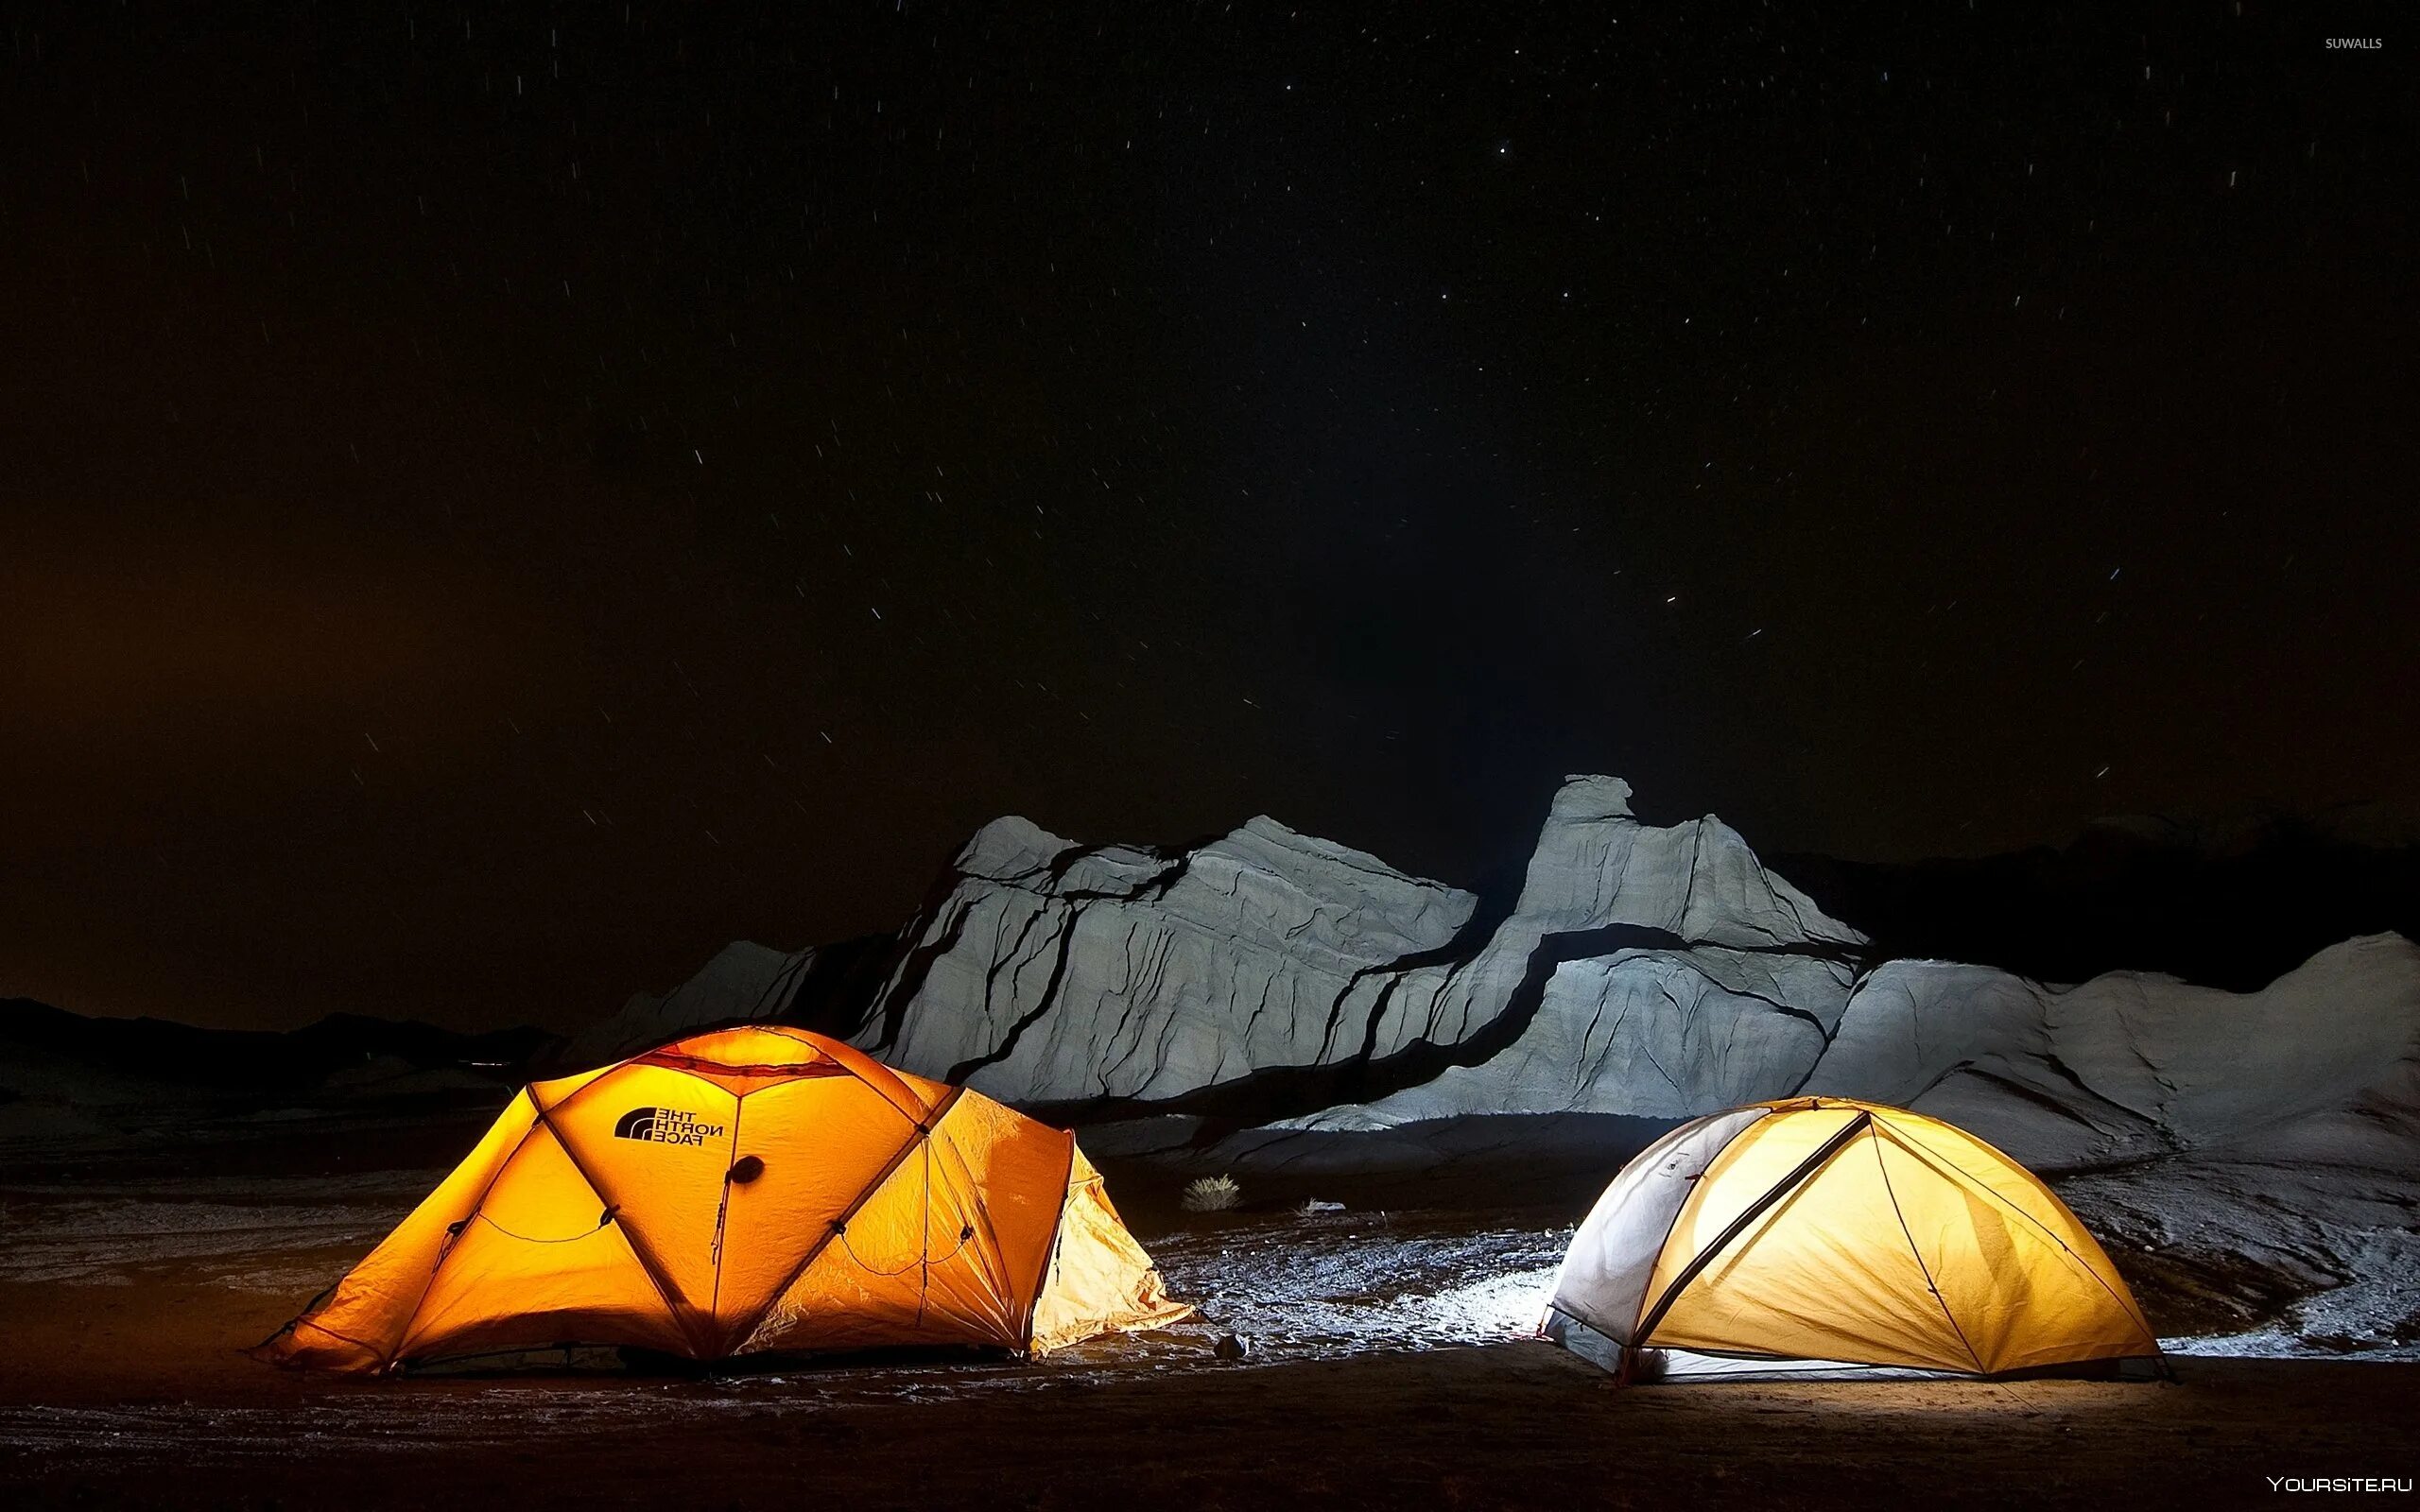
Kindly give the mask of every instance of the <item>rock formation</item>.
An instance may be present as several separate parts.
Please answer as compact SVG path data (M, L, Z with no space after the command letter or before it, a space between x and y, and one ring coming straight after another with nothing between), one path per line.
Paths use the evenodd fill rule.
M1787 1092L1798 1086L1820 1058L1849 998L1853 970L1837 959L1704 948L1626 951L1556 963L1537 1005L1510 1044L1477 1064L1451 1066L1436 1077L1368 1104L1340 1107L1288 1121L1287 1126L1323 1129L1375 1129L1478 1112L1529 1114L1584 1112L1676 1119Z
M1581 777L1560 790L1512 911L1476 940L1474 896L1398 872L1371 857L1258 818L1225 838L1174 856L1127 849L1080 849L1014 818L988 826L959 858L955 886L915 925L857 1042L908 1069L964 1080L996 1097L1041 1104L1100 1100L1173 1104L1256 1077L1324 1068L1384 1073L1426 1051L1475 1057L1533 1018L1559 1029L1593 1005L1603 1012L1601 1043L1584 1044L1599 1083L1637 1073L1645 1085L1660 1054L1687 1079L1666 1103L1747 1091L1810 1066L1848 993L1847 956L1863 939L1763 868L1739 835L1711 816L1665 829L1640 823L1618 779ZM1583 1049L1585 1025L1529 1048L1541 1066ZM1668 995L1704 1010L1702 1024L1626 1008Z
M2335 945L2259 993L2236 994L2141 973L2112 973L2074 988L2048 988L1994 969L1927 961L1885 963L1851 988L1845 968L1803 957L1737 957L1720 951L1634 952L1561 966L1524 1033L1494 1057L1374 1102L1288 1120L1283 1127L1315 1130L1372 1129L1479 1113L1607 1113L1679 1119L1757 1099L1804 1093L1850 1096L1916 1108L1973 1130L2037 1170L2063 1170L2184 1153L2258 1151L2260 1158L2390 1164L2420 1148L2420 947L2394 935ZM1751 962L1764 973L1743 983L1735 973Z
M1762 866L1741 836L1712 816L1664 828L1640 822L1620 780L1575 776L1555 796L1516 899L1490 912L1477 897L1262 817L1205 845L1176 851L1074 844L1014 816L987 825L962 851L931 902L898 937L861 949L847 991L808 992L828 954L732 945L692 982L661 998L642 997L575 1042L573 1057L600 1059L712 1022L810 1016L901 1067L1074 1116L1176 1112L1273 1121L1234 1149L1283 1160L1292 1137L1377 1131L1490 1114L1669 1121L1759 1098L1824 1091L1911 1106L1961 1123L2042 1170L2232 1149L2299 1150L2308 1159L2393 1163L2420 1147L2420 947L2391 934L2337 944L2262 990L2243 995L2129 971L2057 988L1985 966L1866 958L1866 938Z
M2037 1169L2098 1165L2177 1153L2252 1152L2262 1159L2356 1161L2409 1157L2420 1139L2420 948L2398 936L2373 936L2332 946L2257 993L2237 994L2134 972L2110 973L2071 988L2051 988L1991 969L1927 961L1888 962L1858 986L1829 1047L1801 1089L1905 1105L1971 1128Z
M1113 1099L1164 1101L1280 1068L1313 1066L1365 1054L1373 1017L1385 1003L1391 971L1449 948L1474 913L1473 895L1398 872L1374 858L1259 818L1201 848L1169 856L1132 848L1080 848L1013 817L986 826L957 859L954 885L904 935L896 967L873 1002L856 1042L895 1064L1030 1105Z

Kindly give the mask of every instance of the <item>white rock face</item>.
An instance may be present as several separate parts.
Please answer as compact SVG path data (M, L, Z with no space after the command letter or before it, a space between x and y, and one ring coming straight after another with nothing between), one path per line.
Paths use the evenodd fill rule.
M1458 1045L1487 1028L1519 1000L1525 982L1578 956L1640 945L1840 954L1865 942L1857 931L1827 917L1804 894L1764 869L1741 836L1712 816L1667 828L1645 826L1632 814L1630 784L1611 777L1574 776L1559 790L1531 856L1520 896L1511 914L1472 958L1407 972L1385 1001L1372 1005L1379 1020L1368 1037L1374 1057L1384 1057L1415 1044ZM1577 981L1558 1001L1592 990Z
M2420 1103L2408 1091L2420 1073L2420 947L2390 934L2333 945L2260 992L2235 994L2140 973L2113 973L2060 990L1989 969L1925 961L1888 962L1857 987L1831 1044L1801 1089L1909 1106L1967 1127L2034 1168L2075 1167L2182 1152L2254 1151L2262 1160L2368 1160L2420 1150Z
M2397 936L2372 936L2332 947L2258 993L2236 994L2141 973L2111 973L2077 987L2054 989L1993 969L1927 961L1888 962L1851 988L1847 968L1817 957L1638 951L1562 965L1525 1032L1495 1056L1365 1106L1332 1108L1274 1126L1308 1130L1363 1130L1484 1113L1586 1112L1681 1119L1739 1103L1804 1093L1846 1096L1912 1108L1968 1128L2037 1171L2070 1170L2172 1155L2400 1169L2420 1168L2420 948Z
M1360 1052L1367 1007L1382 989L1373 972L1451 944L1476 906L1473 895L1400 872L1367 855L1259 817L1223 838L1173 859L1132 848L1080 849L1016 817L980 831L957 862L958 882L940 905L909 929L900 964L878 996L856 1042L906 1070L960 1080L1003 1100L1042 1103L1115 1098L1162 1100L1276 1068L1318 1065Z
M1585 1113L1680 1119L1737 1104L1802 1093L1845 1096L1911 1108L1974 1131L2038 1172L2064 1172L2162 1160L2172 1172L2195 1161L2274 1170L2324 1167L2420 1176L2420 946L2390 934L2332 946L2258 993L2236 994L2141 973L2112 973L2074 988L2048 988L1990 968L1894 960L1851 987L1848 968L1817 958L1722 952L1634 952L1562 965L1528 1028L1498 1054L1374 1102L1287 1120L1237 1146L1270 1158L1288 1154L1285 1131L1361 1132L1490 1113Z
M1282 1126L1323 1130L1365 1130L1478 1113L1604 1113L1682 1119L1785 1092L1806 1079L1849 999L1853 969L1835 959L1705 947L1694 951L1628 950L1557 965L1534 1016L1510 1046L1476 1065L1453 1066L1434 1079L1366 1105L1341 1107L1288 1122Z
M1862 945L1865 936L1825 915L1805 895L1763 868L1741 836L1713 816L1668 828L1646 827L1632 814L1630 784L1616 777L1575 776L1564 779L1535 848L1513 918L1527 933L1572 932L1618 923L1656 929L1690 943L1750 949Z
M923 1074L961 1076L993 1096L1034 1103L1115 1097L1161 1102L1271 1071L1382 1060L1415 1046L1458 1046L1542 994L1556 1005L1527 1062L1544 1068L1561 1049L1588 1041L1590 1007L1613 1006L1590 1053L1603 1065L1642 1074L1667 1052L1685 1079L1672 1096L1689 1100L1754 1082L1769 1064L1804 1074L1846 994L1846 974L1829 960L1863 939L1763 868L1738 834L1711 816L1666 829L1641 824L1618 778L1573 777L1558 792L1514 909L1475 951L1459 939L1478 900L1264 818L1173 861L1131 849L1080 850L1018 818L992 824L968 846L948 901L912 931L914 940L858 1042ZM1664 1022L1657 982L1707 1009L1701 1027ZM1563 977L1556 964L1593 954L1606 957L1606 971ZM1807 1003L1756 997L1778 971ZM1520 1096L1562 1110L1596 1106L1524 1090ZM1813 971L1772 964L1796 952L1826 958ZM1678 951L1659 966L1640 946ZM1371 1113L1394 1122L1409 1109Z

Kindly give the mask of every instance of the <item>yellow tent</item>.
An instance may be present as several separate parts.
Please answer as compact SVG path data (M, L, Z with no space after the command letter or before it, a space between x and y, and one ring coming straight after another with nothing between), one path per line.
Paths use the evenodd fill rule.
M1836 1098L1801 1098L1755 1105L1701 1118L1669 1133L1623 1168L1578 1230L1555 1285L1544 1334L1631 1380L1721 1375L1923 1373L1994 1377L2156 1362L2159 1345L2107 1255L2048 1188L1999 1151L1952 1125L1906 1110Z
M893 1072L843 1043L801 1030L746 1027L694 1036L605 1069L530 1085L516 1096L471 1155L376 1248L306 1312L253 1352L276 1364L377 1374L428 1362L578 1344L630 1347L700 1360L743 1353L960 1344L1038 1353L1112 1330L1158 1326L1191 1311L1170 1300L1073 1139L972 1091Z

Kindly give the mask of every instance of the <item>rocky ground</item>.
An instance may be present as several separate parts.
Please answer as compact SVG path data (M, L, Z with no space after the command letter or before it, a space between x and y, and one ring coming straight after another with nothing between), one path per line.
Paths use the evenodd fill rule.
M2182 1350L2267 1349L2273 1358L2183 1356L2174 1384L1811 1384L1616 1389L1594 1368L1526 1338L1566 1238L1594 1191L1578 1166L1494 1167L1479 1152L1387 1177L1305 1173L1254 1178L1235 1212L1184 1214L1166 1169L1114 1161L1113 1187L1176 1292L1201 1305L1201 1318L1160 1333L1094 1343L1032 1365L967 1359L855 1361L697 1382L574 1371L371 1383L282 1374L240 1356L382 1234L475 1134L483 1109L454 1106L196 1123L118 1148L12 1147L0 1161L0 1502L8 1504L304 1506L629 1504L735 1505L845 1495L852 1505L1379 1505L1687 1504L1768 1492L1822 1507L1894 1494L1967 1504L2265 1497L2267 1475L2413 1473L2420 1370L2411 1350L2371 1346L2356 1361L2273 1358L2326 1349L2296 1332L2290 1280L2258 1263L2228 1276L2165 1251L2118 1246L2155 1322ZM1252 1343L1240 1363L1214 1352L1230 1332Z

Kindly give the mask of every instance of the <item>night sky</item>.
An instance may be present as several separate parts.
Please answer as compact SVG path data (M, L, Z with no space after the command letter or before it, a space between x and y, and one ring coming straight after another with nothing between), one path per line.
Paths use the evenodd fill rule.
M0 92L0 988L89 1011L281 1027L343 1009L462 1024L569 1023L679 980L731 937L792 946L898 925L974 827L1011 811L1079 838L1184 842L1262 813L1462 884L1521 854L1560 773L1627 774L1654 818L1720 812L1763 850L1903 858L2059 841L2093 815L2420 798L2420 120L2409 27L2255 4L1685 8L772 5L76 4L10 7Z

